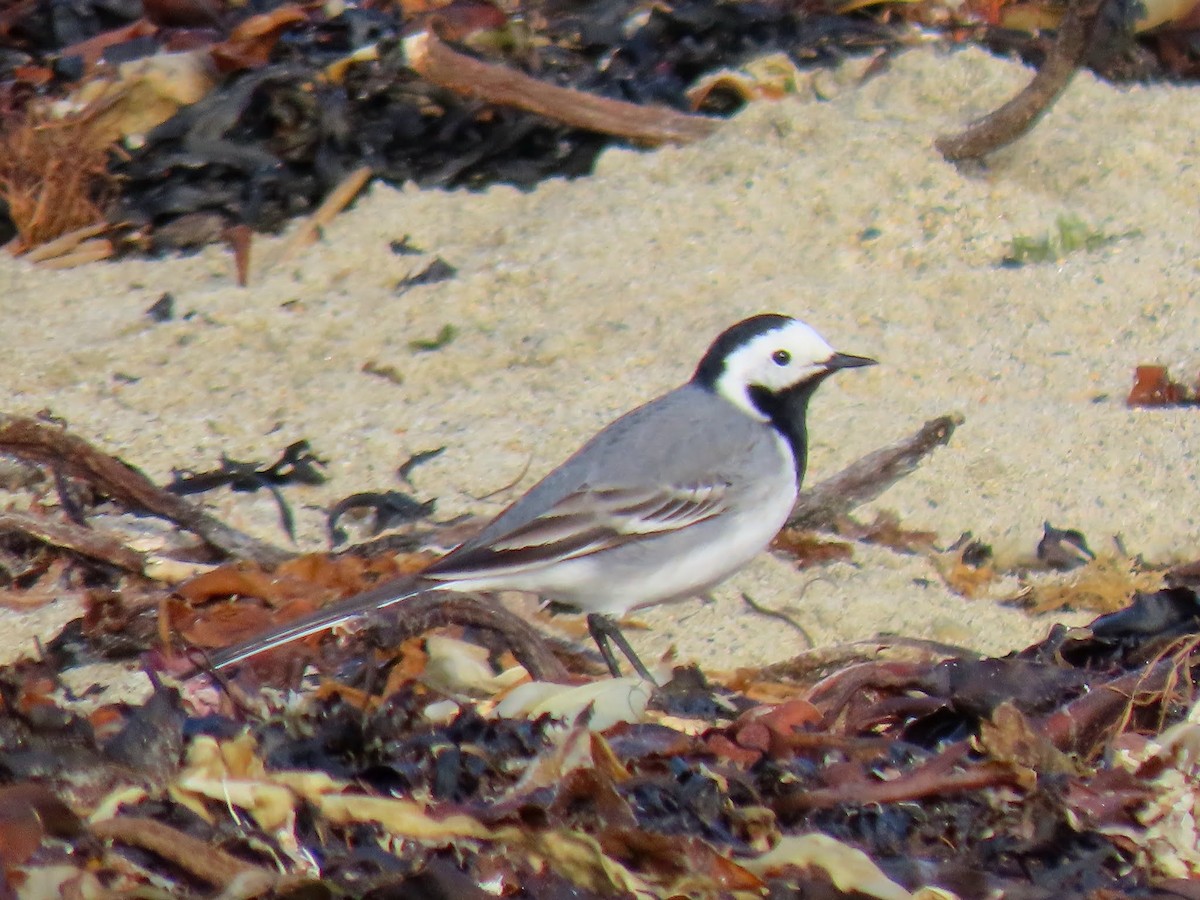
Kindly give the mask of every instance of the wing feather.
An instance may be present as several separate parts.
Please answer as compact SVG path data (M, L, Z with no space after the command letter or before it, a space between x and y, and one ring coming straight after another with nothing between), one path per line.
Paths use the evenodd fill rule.
M728 483L714 482L661 487L657 489L583 486L565 496L540 515L478 546L469 542L447 556L426 573L428 577L449 580L474 575L490 575L531 570L557 561L575 559L611 550L646 536L677 532L713 518L727 509Z

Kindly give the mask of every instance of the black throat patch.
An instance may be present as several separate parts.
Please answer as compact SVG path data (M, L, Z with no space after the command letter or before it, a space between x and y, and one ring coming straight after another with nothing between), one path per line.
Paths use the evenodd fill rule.
M751 386L748 391L749 399L756 409L769 419L770 423L787 441L794 456L797 487L801 486L805 474L807 459L807 433L806 418L810 399L824 377L818 376L780 392L772 392L758 386Z

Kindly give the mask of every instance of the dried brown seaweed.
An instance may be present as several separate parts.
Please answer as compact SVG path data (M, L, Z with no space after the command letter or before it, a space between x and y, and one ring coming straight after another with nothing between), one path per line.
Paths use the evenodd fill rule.
M18 235L17 251L27 250L83 228L94 229L105 222L104 207L116 195L117 183L108 169L109 144L97 127L90 110L62 120L33 110L0 119L0 200L5 202Z

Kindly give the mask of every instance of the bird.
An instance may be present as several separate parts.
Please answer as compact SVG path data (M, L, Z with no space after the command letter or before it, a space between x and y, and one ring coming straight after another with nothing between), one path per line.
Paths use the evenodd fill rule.
M838 352L807 323L779 313L762 313L732 324L711 343L688 381L616 419L467 540L416 575L393 580L211 655L208 668L218 671L285 644L370 615L427 592L526 592L586 614L588 629L613 677L621 675L612 643L620 649L640 677L655 681L620 631L616 617L641 608L704 595L763 551L787 521L805 474L808 448L806 414L815 389L838 370L874 365L875 359Z

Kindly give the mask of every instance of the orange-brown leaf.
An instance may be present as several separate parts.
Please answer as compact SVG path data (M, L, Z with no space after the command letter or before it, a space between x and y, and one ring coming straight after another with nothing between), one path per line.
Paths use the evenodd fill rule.
M1140 365L1135 368L1134 381L1126 401L1128 407L1160 407L1177 405L1193 399L1185 386L1172 380L1166 367L1159 365Z
M793 528L786 528L777 535L771 546L773 550L786 554L792 558L799 570L832 562L853 560L852 546L844 542L823 540L811 532Z
M226 40L213 46L210 52L215 64L224 73L259 68L267 64L271 54L284 29L293 24L307 19L305 12L295 4L284 4L266 13L250 17L238 25Z
M157 27L146 19L142 18L122 27L112 29L67 46L55 54L61 57L81 56L87 70L93 68L101 59L105 51L111 46L139 38L151 36L157 33Z
M282 622L282 618L270 609L250 601L217 605L206 609L189 623L179 625L178 629L190 645L203 648L214 648L227 646L261 633Z
M285 594L277 577L260 569L241 564L222 566L183 582L175 588L175 593L193 605L219 597L242 596L255 597L275 603L283 599Z
M79 821L64 803L46 787L32 783L19 783L0 787L0 862L5 868L22 865L36 852L46 834L68 836L78 833L81 827Z

